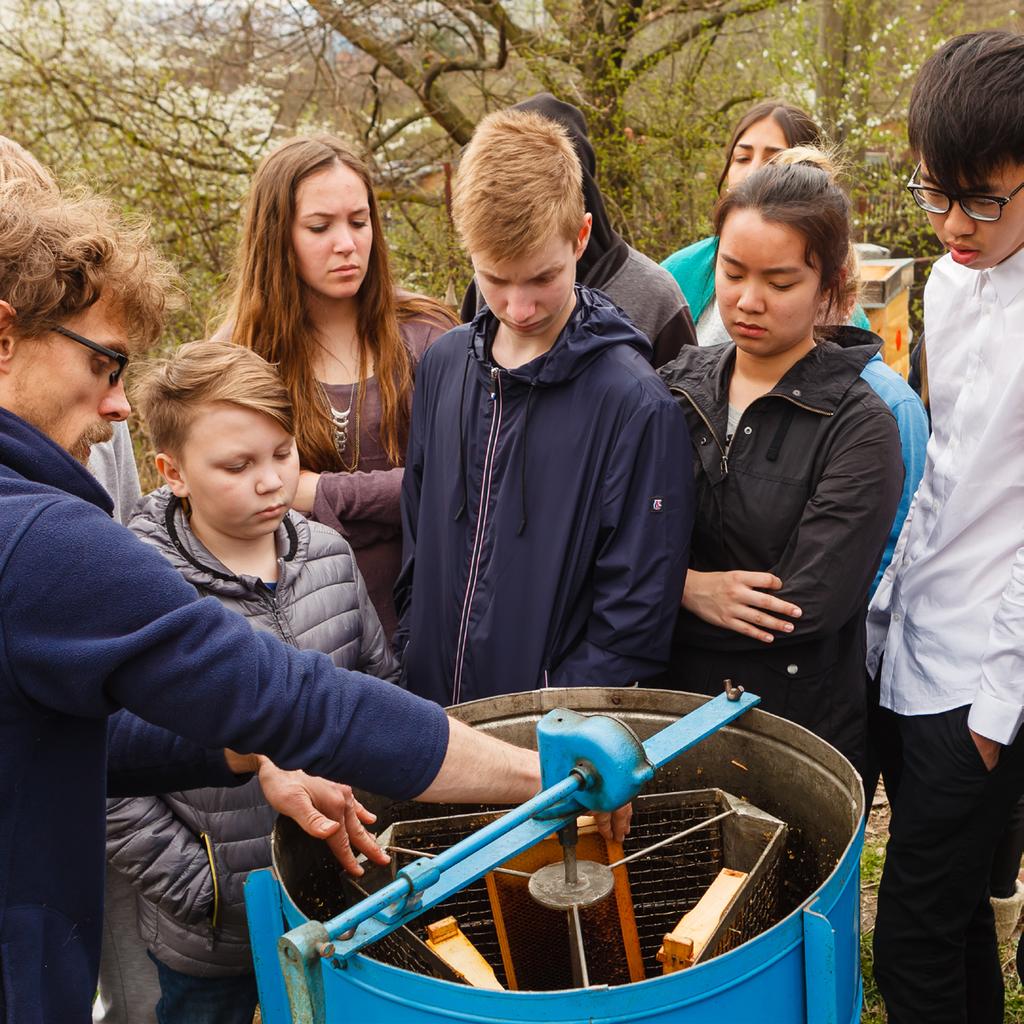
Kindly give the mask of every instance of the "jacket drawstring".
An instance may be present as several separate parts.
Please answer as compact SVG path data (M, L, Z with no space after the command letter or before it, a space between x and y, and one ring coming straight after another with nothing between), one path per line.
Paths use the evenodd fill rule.
M768 461L777 461L783 443L792 423L795 413L794 405L787 403L774 436L765 456Z
M531 381L525 408L520 463L521 461L521 521L517 530L517 537L524 532L528 521L526 487L526 458L529 420L532 401L535 389L535 382Z
M455 521L459 520L466 512L468 501L468 488L466 466L464 423L464 410L466 383L473 353L468 349L466 357L460 392L459 414L458 418L459 432L460 476L462 494L462 501L454 517Z
M170 540L180 555L195 568L217 579L230 582L237 582L240 577L228 573L224 573L200 561L187 549L178 532L175 520L178 509L184 506L183 500L174 495L168 500L164 513L164 527ZM289 542L289 548L282 558L288 563L294 559L298 548L298 534L290 515L286 514L282 522Z

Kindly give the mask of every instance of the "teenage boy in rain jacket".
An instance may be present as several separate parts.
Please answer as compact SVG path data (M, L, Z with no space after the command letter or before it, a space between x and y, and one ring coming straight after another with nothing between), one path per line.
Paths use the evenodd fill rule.
M480 124L463 158L455 186L453 214L487 305L472 322L448 333L427 352L418 376L403 493L404 568L395 592L401 621L396 642L411 690L444 704L548 686L623 685L655 676L664 669L684 578L693 510L691 454L684 417L650 367L651 345L607 298L575 283L576 261L587 246L591 216L584 211L579 162L564 127L535 113L514 110L492 114Z

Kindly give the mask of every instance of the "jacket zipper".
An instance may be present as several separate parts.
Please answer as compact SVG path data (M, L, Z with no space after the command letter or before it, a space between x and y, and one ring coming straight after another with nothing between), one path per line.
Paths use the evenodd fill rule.
M724 476L728 474L728 458L727 451L718 438L711 424L693 398L684 389L674 386L669 388L670 392L685 397L703 422L717 445L721 454L720 467ZM834 413L830 411L810 406L785 395L779 394L771 396L782 399L800 408L810 412L828 417L833 417ZM737 430L742 420L742 414L737 424Z
M710 422L698 405L688 392L678 387L673 386L669 388L671 393L685 397L707 428L720 452L720 468L723 476L728 476L728 457L726 448L722 444Z
M783 399L798 407L811 412L828 417L832 417L834 412L810 406L804 403L798 401L788 396L779 394L770 396Z
M272 592L264 586L260 588L261 597L268 605L273 615L274 622L277 628L280 639L292 646L297 646L294 636L286 619L281 613L276 589Z
M492 418L485 455L479 505L470 562L469 572L460 621L453 678L452 703L459 704L461 695L461 685L471 609L477 583L487 519L494 463L494 455L500 431L503 402L500 379L500 368L492 367L490 372L492 384L491 398L492 406Z
M216 932L220 922L220 888L212 841L209 833L203 831L199 837L208 858L212 881L213 891L213 906L210 918L210 925L211 931L209 943L209 948L214 948L216 937Z

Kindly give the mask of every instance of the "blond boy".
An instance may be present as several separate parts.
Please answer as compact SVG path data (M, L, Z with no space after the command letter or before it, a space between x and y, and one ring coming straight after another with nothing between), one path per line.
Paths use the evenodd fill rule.
M689 440L682 414L649 365L650 343L604 295L576 284L576 262L587 247L592 220L584 209L580 164L563 126L531 112L509 110L483 119L465 153L455 182L453 216L486 305L471 323L452 330L429 350L418 374L403 495L404 567L396 589L401 625L396 639L410 690L444 704L547 686L618 685L654 678L665 665L684 578L693 510Z
M289 511L298 481L299 469L289 394L271 365L249 349L210 341L185 345L145 374L134 394L157 451L156 464L167 485L147 496L128 526L142 540L156 549L203 596L212 596L262 630L295 647L322 651L340 668L393 679L398 671L347 541L336 532ZM131 879L137 891L138 928L157 966L161 991L158 1020L208 1019L200 1012L214 1001L226 1008L217 1020L251 1021L257 999L241 889L248 871L270 865L269 835L275 813L260 797L256 779L241 787L187 791L109 801L107 853L114 868Z

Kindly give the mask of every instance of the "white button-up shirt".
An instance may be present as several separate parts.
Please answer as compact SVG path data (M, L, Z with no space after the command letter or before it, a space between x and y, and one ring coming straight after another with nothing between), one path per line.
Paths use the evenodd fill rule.
M947 254L935 264L925 290L926 359L933 425L923 477L888 568L872 602L868 618L868 671L873 675L882 656L881 705L903 715L931 714L970 704L969 727L1001 744L1013 741L1024 717L1024 250L991 270L975 271L955 264Z

